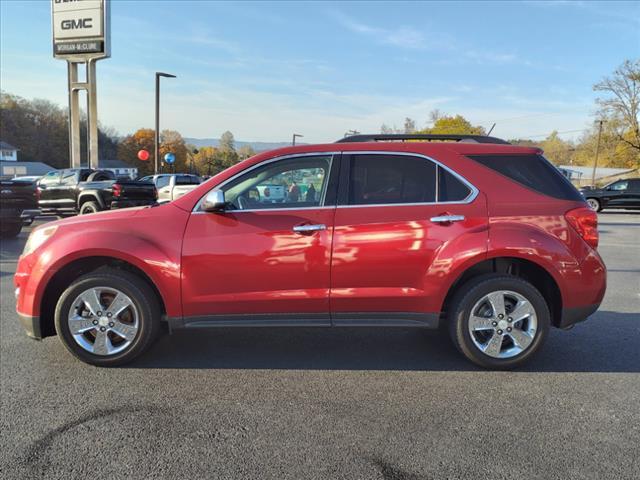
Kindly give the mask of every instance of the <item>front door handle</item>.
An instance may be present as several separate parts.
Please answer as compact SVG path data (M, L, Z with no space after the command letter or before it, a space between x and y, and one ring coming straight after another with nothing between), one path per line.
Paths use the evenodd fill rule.
M463 221L466 219L463 215L441 215L439 216L435 216L430 218L430 221L434 223L440 223L444 224Z
M313 233L311 232L326 230L326 225L322 224L316 224L312 225L306 224L304 225L298 225L293 227L294 232L303 234L306 233Z

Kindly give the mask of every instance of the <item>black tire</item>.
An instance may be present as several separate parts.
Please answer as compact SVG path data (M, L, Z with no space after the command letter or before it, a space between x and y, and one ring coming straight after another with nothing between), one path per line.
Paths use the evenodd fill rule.
M450 336L455 346L467 359L484 368L498 370L509 370L520 366L529 360L542 346L549 332L551 323L551 316L546 300L532 284L518 277L498 274L488 274L474 278L462 285L454 295L450 305L448 317L448 324ZM484 353L474 342L469 331L469 322L473 307L478 302L486 295L500 290L516 292L526 298L534 309L538 324L531 344L520 353L508 358L495 358Z
M22 227L22 222L18 223L3 223L0 230L0 234L1 238L6 239L15 238L20 234Z
M601 203L598 199L592 198L587 198L586 200L592 210L599 212L603 209Z
M98 203L93 201L87 201L80 206L80 209L79 214L82 215L96 213L100 211L101 211L101 209Z
M161 311L157 296L145 280L129 272L110 268L103 268L94 272L86 274L75 281L62 293L55 310L55 325L56 331L64 346L75 356L84 362L94 365L107 367L123 365L131 361L151 346L161 331ZM83 292L94 287L104 287L116 289L128 296L132 301L139 315L139 326L135 337L127 348L120 352L110 355L97 355L86 350L77 343L72 335L67 321L69 312L75 299Z

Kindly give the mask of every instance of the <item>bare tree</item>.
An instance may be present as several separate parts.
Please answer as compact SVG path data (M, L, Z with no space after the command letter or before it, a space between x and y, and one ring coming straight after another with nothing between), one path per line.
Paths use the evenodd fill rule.
M428 124L435 124L437 121L445 116L439 109L433 109L429 114Z
M406 134L410 134L415 132L416 130L415 120L412 119L408 117L406 117L404 123L404 133Z
M606 93L606 97L599 98L595 101L599 104L602 117L610 118L612 122L616 127L616 133L620 140L632 148L640 151L640 129L638 117L640 110L640 59L627 60L613 72L612 77L606 77L593 86L594 91Z

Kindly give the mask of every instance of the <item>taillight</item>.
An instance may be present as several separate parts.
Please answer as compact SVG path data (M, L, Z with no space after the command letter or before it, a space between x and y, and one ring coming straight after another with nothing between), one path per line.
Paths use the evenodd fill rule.
M154 188L154 199L157 200L158 200L158 192L156 188Z
M565 217L569 223L583 239L589 245L594 248L598 247L599 235L597 225L598 221L596 212L588 207L581 207L569 211L565 213Z
M34 193L36 201L39 201L41 197L41 190L39 187L35 189L35 193Z
M122 187L121 185L116 183L117 184L113 184L112 189L112 193L114 195L112 196L117 198L121 196L122 192Z

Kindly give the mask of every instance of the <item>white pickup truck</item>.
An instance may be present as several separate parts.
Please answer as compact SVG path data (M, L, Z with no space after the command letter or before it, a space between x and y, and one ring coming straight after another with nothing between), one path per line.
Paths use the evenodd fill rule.
M158 201L159 203L172 201L196 188L203 181L199 176L190 174L159 174L143 177L141 181L154 182L158 193Z

